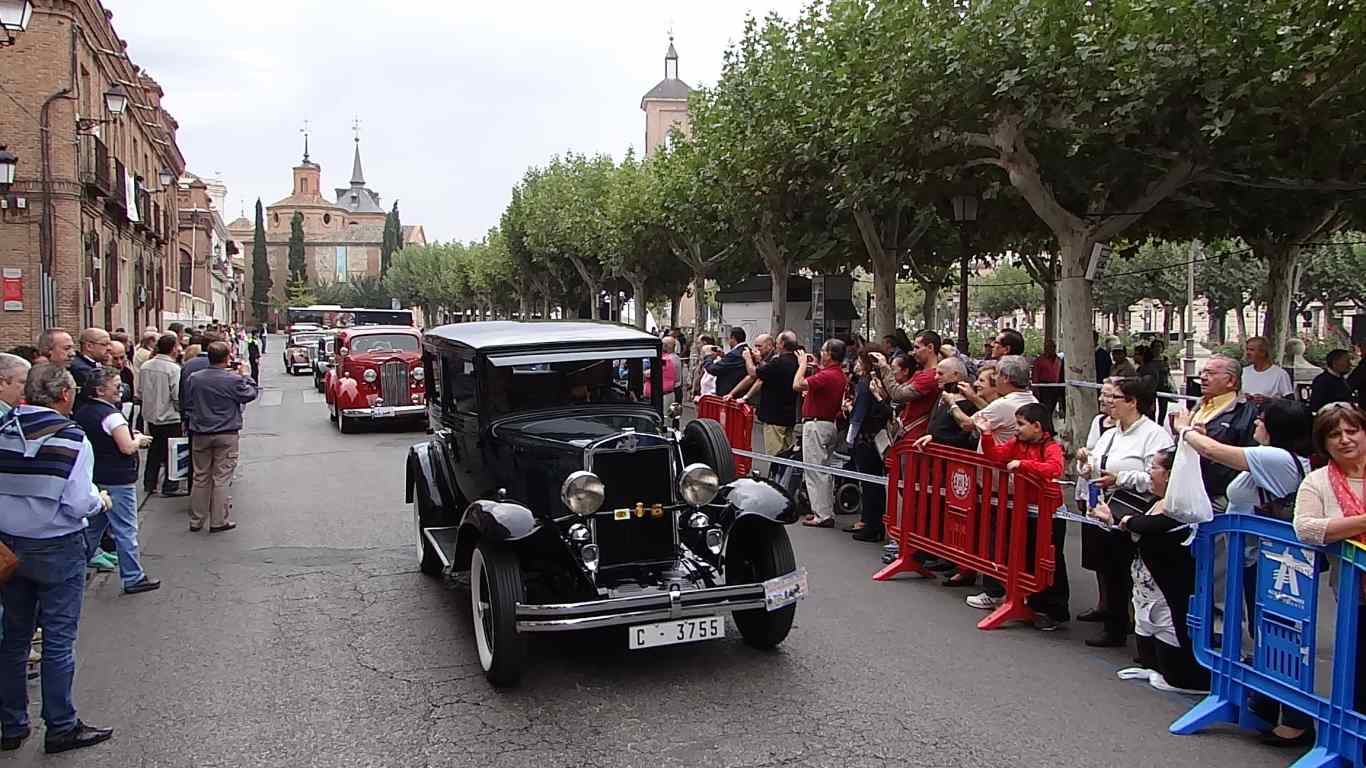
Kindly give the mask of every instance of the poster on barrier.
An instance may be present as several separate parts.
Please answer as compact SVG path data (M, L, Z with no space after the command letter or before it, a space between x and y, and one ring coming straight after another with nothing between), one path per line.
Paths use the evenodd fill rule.
M191 470L191 465L189 439L185 437L174 437L168 439L167 474L167 481L178 481L186 478Z

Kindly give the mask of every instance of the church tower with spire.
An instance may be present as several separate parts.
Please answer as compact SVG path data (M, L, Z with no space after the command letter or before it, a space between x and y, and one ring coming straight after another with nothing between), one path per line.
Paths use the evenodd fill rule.
M375 213L384 214L379 195L366 187L359 147L359 122L353 124L354 139L355 143L352 174L349 188L335 188L337 205L346 209L353 214L368 214Z
M674 36L670 33L668 47L664 61L664 78L642 97L641 106L646 118L645 139L645 152L647 157L665 143L671 129L676 126L686 134L689 130L688 98L692 90L678 75L679 58L674 43Z

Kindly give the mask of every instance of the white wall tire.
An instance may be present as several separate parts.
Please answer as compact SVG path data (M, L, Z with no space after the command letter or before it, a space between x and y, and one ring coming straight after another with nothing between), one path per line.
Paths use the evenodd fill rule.
M525 654L525 639L516 630L516 604L522 599L523 591L519 563L515 555L504 549L481 542L472 554L470 573L471 609L476 648L482 669L491 684L501 687L515 685L520 678Z

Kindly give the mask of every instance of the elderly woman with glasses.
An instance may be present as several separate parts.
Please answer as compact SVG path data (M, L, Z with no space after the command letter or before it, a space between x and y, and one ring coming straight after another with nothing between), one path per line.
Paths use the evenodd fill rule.
M1329 457L1328 465L1309 473L1297 494L1294 516L1295 534L1305 543L1320 546L1350 539L1366 543L1366 413L1353 404L1338 402L1321 408L1313 423L1313 442L1316 453ZM1366 712L1366 643L1358 642L1356 649L1354 710ZM1358 609L1358 626L1366 626L1366 600L1361 600Z

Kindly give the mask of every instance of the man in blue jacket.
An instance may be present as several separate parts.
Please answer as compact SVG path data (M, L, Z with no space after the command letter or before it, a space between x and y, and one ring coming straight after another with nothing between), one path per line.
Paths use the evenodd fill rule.
M191 499L190 531L200 531L208 518L211 533L230 531L237 525L229 519L228 489L237 464L243 405L254 401L260 393L257 383L246 375L245 363L240 363L237 371L229 370L231 348L225 342L216 341L208 345L208 367L193 374L189 380L186 407L189 428L195 436L191 450L195 479Z
M730 330L729 339L732 346L724 356L703 364L706 372L716 377L716 394L723 397L728 396L737 397L745 393L734 391L749 373L743 354L747 347L745 329L736 326Z

